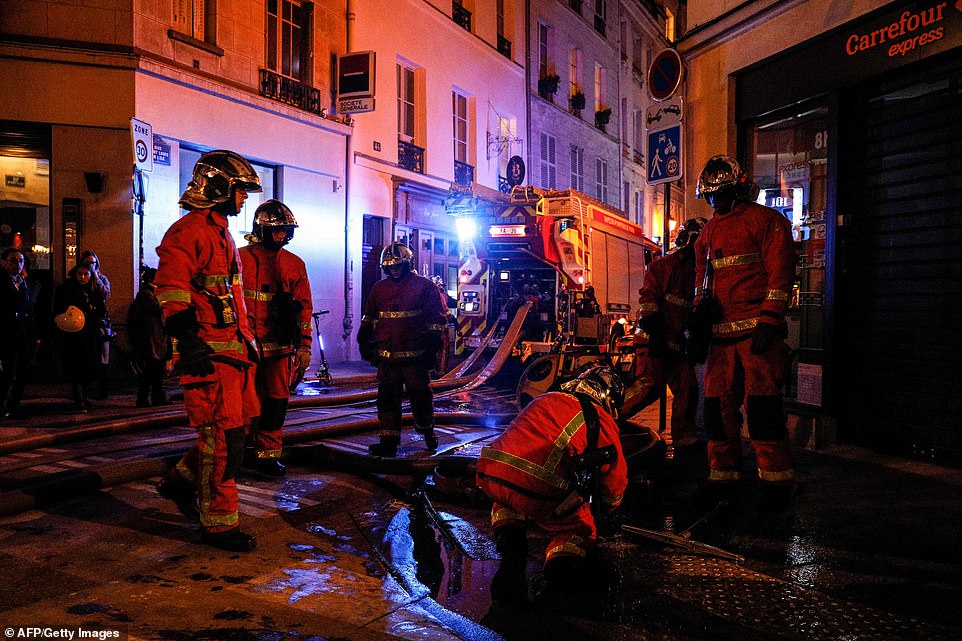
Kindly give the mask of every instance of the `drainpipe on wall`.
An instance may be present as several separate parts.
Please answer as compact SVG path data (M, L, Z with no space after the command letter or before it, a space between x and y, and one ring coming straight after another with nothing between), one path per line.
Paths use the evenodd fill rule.
M531 0L525 0L525 42L524 65L525 70L523 94L525 101L526 116L527 164L527 184L533 184L534 167L531 112L531 102L530 91L531 81L530 20L530 8Z
M348 133L345 139L344 204L344 311L342 338L343 342L343 353L346 360L350 360L352 345L350 340L353 329L353 262L351 256L350 232L351 228L350 215L351 163L352 133ZM353 33L355 14L353 13L351 0L346 0L346 52L350 53L352 49Z

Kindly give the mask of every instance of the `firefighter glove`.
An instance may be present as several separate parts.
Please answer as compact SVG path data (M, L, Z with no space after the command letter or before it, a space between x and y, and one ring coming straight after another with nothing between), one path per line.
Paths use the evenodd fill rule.
M182 374L198 376L209 376L215 371L211 356L214 352L207 343L194 332L184 332L177 340L177 352L179 356L177 367Z
M295 370L303 372L308 368L311 358L311 351L309 347L303 346L297 349L294 359Z
M774 344L778 334L778 330L774 325L758 322L752 335L752 340L750 350L751 354L762 354L770 350Z
M649 343L648 352L650 356L662 358L669 355L667 335L667 328L664 317L661 313L654 313L644 316L641 320L641 327L649 337Z

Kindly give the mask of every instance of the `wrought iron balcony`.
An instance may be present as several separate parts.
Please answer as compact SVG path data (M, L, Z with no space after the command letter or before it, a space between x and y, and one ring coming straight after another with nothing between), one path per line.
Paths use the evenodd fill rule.
M497 45L497 49L499 53L510 59L511 57L511 48L512 44L510 40L508 40L502 36L498 34Z
M398 165L402 168L418 173L424 174L424 148L402 140L398 140Z
M259 95L266 97L297 107L309 112L320 115L322 110L321 103L321 95L319 90L305 85L293 79L275 73L266 69L259 69Z
M509 194L512 188L508 181L506 177L498 175L498 190L502 193Z
M474 167L466 163L455 160L454 163L454 183L461 185L470 185L474 179Z
M459 2L454 1L452 7L452 18L457 24L470 32L471 30L471 12L463 7Z

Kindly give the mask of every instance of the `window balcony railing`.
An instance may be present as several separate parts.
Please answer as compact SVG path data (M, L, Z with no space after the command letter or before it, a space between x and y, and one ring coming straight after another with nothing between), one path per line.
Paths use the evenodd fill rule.
M456 160L454 162L454 182L459 185L470 185L473 181L475 168L469 164Z
M511 48L512 44L510 40L507 39L500 35L498 35L497 40L497 49L499 53L510 59L511 57Z
M398 164L401 168L422 174L424 173L424 148L402 140L398 140Z
M266 69L259 69L259 95L294 106L317 115L321 115L321 95L318 89L305 85L295 80L275 73Z
M508 181L506 177L498 175L498 189L500 193L510 194L512 188Z
M452 18L455 23L470 32L471 30L471 12L463 7L459 2L453 2L452 9Z

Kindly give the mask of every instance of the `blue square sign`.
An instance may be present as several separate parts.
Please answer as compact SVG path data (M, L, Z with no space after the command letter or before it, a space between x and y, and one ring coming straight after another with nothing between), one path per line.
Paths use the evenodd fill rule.
M682 177L682 151L681 122L666 127L650 131L647 135L647 185L655 185L675 181Z

